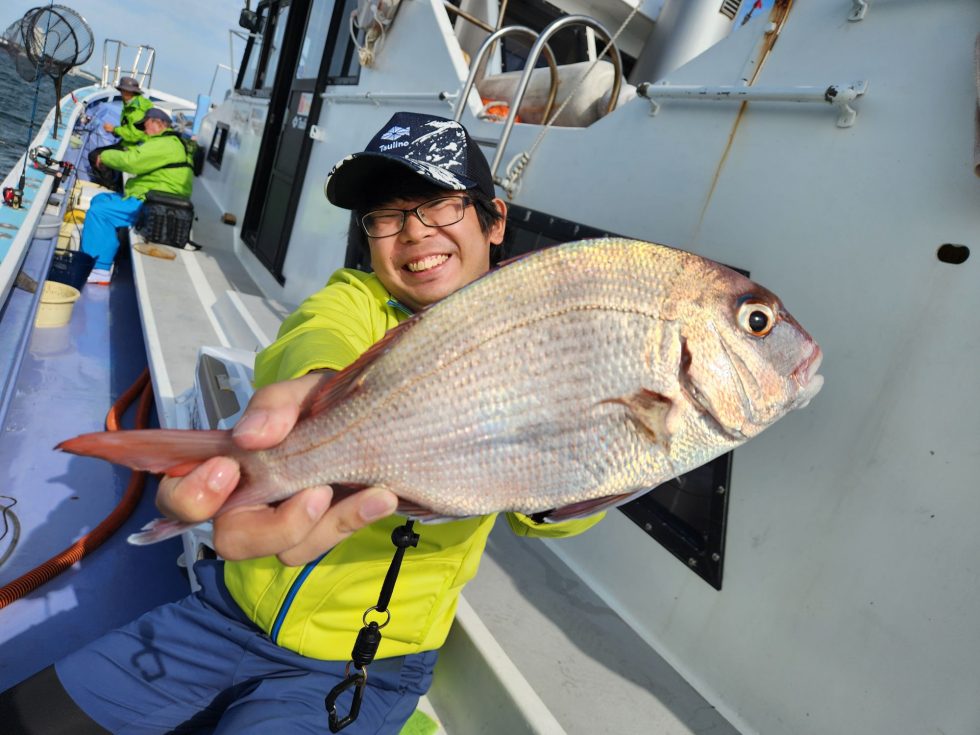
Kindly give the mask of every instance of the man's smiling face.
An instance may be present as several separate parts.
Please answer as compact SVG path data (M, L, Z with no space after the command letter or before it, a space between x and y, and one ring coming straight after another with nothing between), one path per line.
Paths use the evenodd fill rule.
M455 224L439 227L427 227L413 214L407 214L403 229L397 234L379 238L368 238L373 271L394 298L407 307L417 310L442 299L486 273L490 265L490 246L502 242L505 224L503 217L496 221L485 234L481 228L474 204L465 208L463 218ZM432 199L431 195L388 200L380 208L412 209ZM501 200L495 198L494 203L503 214L506 208Z

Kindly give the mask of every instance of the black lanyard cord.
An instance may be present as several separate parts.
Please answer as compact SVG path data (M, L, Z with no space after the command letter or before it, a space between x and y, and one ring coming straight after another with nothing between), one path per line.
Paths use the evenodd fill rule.
M331 690L325 698L325 704L328 714L330 731L335 734L354 721L358 715L367 678L367 667L374 659L382 639L381 629L390 622L390 612L388 608L405 552L408 547L417 547L420 535L411 531L415 521L408 520L405 525L396 527L392 532L391 538L396 549L382 586L377 605L367 608L363 617L364 627L359 631L348 663L345 670L345 679ZM337 716L336 701L345 690L353 688L353 698L348 715L341 719ZM367 617L372 611L387 615L384 622L380 624L376 621L367 622Z

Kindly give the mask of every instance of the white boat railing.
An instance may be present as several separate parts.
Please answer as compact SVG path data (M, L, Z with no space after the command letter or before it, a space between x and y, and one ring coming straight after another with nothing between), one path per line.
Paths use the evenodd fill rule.
M136 79L143 89L152 87L152 78L156 52L153 47L143 45L135 46L116 39L105 39L103 46L103 54L101 78L100 83L102 87L115 86L122 76L130 76ZM122 68L121 59L124 48L135 50L131 67L125 70ZM109 59L112 54L114 48L114 61L110 67Z
M710 100L714 101L824 103L832 105L838 110L837 126L843 128L852 126L858 113L851 103L867 92L868 81L859 81L848 84L833 84L826 86L780 86L762 87L678 85L645 83L638 85L637 94L651 102L651 115L656 115L660 109L659 100L667 99L684 100Z

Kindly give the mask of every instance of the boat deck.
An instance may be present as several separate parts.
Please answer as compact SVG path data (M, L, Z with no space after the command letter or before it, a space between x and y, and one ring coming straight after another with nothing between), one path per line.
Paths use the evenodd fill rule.
M146 363L129 262L122 257L111 287L86 285L74 307L70 323L63 327L33 329L0 438L0 501L9 510L0 523L0 557L14 549L0 569L0 586L5 585L65 548L94 527L116 506L129 480L129 471L101 461L52 451L55 443L80 433L101 430L110 405L136 380ZM162 603L187 594L187 574L176 563L182 548L177 540L139 549L128 545L124 538L157 515L153 503L155 485L151 480L135 513L109 542L38 590L0 610L0 691L17 682L105 632ZM132 410L123 424L131 427Z

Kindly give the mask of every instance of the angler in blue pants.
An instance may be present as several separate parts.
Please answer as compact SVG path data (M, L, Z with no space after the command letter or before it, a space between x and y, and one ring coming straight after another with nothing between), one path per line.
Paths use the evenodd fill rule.
M116 255L119 245L116 229L120 227L129 227L135 224L144 203L142 199L135 197L128 197L115 193L102 193L93 197L85 219L81 244L82 250L95 258L94 271L109 271Z
M132 226L136 221L149 190L186 198L191 194L193 175L191 156L179 135L171 129L172 121L168 114L159 108L151 108L136 126L145 131L149 137L143 143L124 150L103 150L99 155L98 162L111 169L134 174L126 183L124 194L102 193L93 198L86 216L82 233L81 250L95 258L94 268L88 279L89 283L108 284L111 278L111 267L119 246L116 228Z

